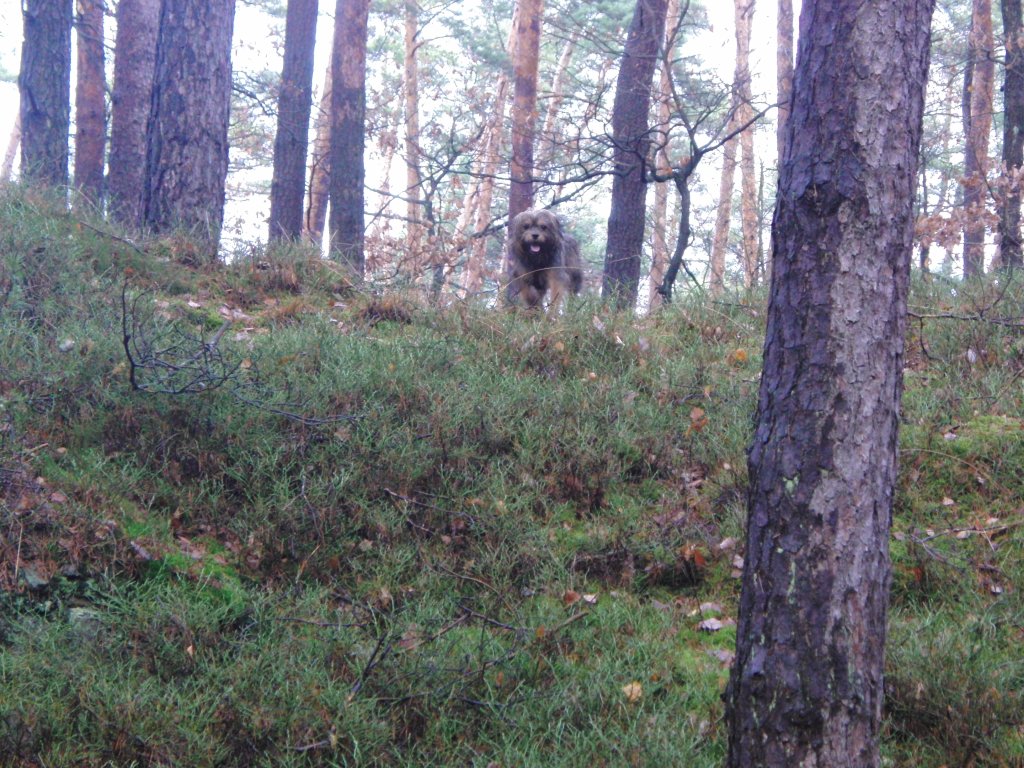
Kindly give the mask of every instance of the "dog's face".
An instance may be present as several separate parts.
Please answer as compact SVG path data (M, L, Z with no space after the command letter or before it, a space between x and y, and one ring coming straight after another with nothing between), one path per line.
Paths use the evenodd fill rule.
M518 214L511 223L511 243L523 260L535 266L547 266L551 264L561 245L562 236L558 218L547 210L527 210Z

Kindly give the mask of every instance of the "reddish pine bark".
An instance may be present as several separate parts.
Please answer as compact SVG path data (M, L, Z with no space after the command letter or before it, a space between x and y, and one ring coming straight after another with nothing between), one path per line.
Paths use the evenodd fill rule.
M104 182L104 156L106 141L106 130L103 7L101 0L77 0L78 13L77 34L77 51L76 122L74 180L77 191L97 206L102 198Z
M994 75L993 34L991 0L973 0L972 18L968 44L968 59L965 71L962 107L966 140L965 151L963 201L965 216L963 252L965 278L977 277L984 273L984 244L986 228L984 214L987 195L988 149L992 122Z
M509 220L533 206L533 177L534 173L533 148L537 114L537 91L540 37L543 8L543 0L519 0L514 65L514 91L512 113L511 146L512 152L510 167Z

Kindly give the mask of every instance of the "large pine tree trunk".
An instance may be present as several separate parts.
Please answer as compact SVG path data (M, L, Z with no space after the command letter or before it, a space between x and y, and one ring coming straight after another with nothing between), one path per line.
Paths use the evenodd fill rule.
M999 261L1002 269L1019 269L1023 266L1021 236L1021 190L1019 177L1024 161L1024 26L1022 22L1021 0L1001 0L1006 56L1004 95L1005 113L1004 117L1002 158L1006 175L1000 211L999 234Z
M24 35L19 82L22 137L21 169L22 177L28 183L44 187L65 188L68 182L70 107L71 35L73 15L72 0L23 0Z
M984 218L985 203L987 196L988 147L992 122L994 78L993 35L991 0L973 0L971 28L968 43L968 61L965 70L963 101L964 128L966 137L963 200L965 211L964 240L964 278L971 278L984 274L984 244L986 228Z
M735 661L727 694L730 768L810 766L877 767L890 567L888 544L896 471L906 309L913 230L913 200L927 75L930 19L935 0L804 0L792 111L773 228L775 252L756 428L749 456L749 510Z
M315 37L319 0L289 0L287 9L284 58L278 103L278 118L275 139L269 222L269 240L297 239L302 233L305 184L306 160L311 109Z
M337 0L332 65L333 70L331 119L330 230L330 250L332 257L347 265L357 277L363 278L365 270L364 237L364 212L365 85L369 0Z
M534 190L533 185L534 168L533 159L533 149L537 115L537 90L541 25L543 9L543 0L518 0L520 8L517 17L517 43L515 47L513 103L512 113L511 144L512 154L510 168L509 220L513 219L517 214L532 207Z
M75 112L76 118L74 177L75 186L80 193L94 205L100 205L103 193L106 128L103 9L102 0L77 0L78 15L77 32L77 78Z
M652 79L658 51L663 39L668 0L637 0L625 45L618 76L612 115L614 173L602 289L603 298L614 301L620 309L632 308L636 302L644 240L647 184L646 169L650 147L648 127Z
M142 204L146 162L146 132L150 111L161 0L119 0L117 7L117 30L115 48L108 182L108 198L111 215L123 224L138 228L142 222Z
M152 109L147 136L147 158L143 205L145 222L154 232L183 231L195 238L199 258L213 260L217 256L225 201L225 185L228 166L228 133L231 93L231 46L235 0L163 0L154 75Z

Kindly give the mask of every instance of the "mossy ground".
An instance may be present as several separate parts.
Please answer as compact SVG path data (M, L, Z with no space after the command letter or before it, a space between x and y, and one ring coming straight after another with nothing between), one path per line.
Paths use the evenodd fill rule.
M721 698L732 648L745 498L745 451L756 401L764 298L688 299L644 319L622 317L584 299L549 320L462 303L433 307L413 294L356 292L340 271L297 249L204 271L175 264L173 241L137 248L17 191L0 194L0 711L0 764L16 766L146 765L591 766L720 765L725 751ZM899 484L892 545L894 561L884 752L889 765L1021 765L1024 760L1024 610L1020 596L1024 542L1024 293L1018 285L953 286L937 281L914 284ZM126 327L136 343L136 383L123 345ZM216 360L198 353L216 335ZM136 323L123 325L122 295Z

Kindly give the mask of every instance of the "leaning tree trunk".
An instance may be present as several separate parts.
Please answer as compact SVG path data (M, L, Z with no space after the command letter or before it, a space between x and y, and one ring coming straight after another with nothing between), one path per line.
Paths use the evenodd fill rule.
M308 193L303 226L303 234L309 241L317 246L322 246L326 222L329 194L330 168L331 106L333 80L330 62L326 68L322 95L319 104L319 110L315 119L314 138L310 162Z
M106 141L106 127L103 10L102 0L78 0L77 47L77 78L75 112L76 118L74 184L80 194L97 206L101 203L103 193L104 171L104 153Z
M209 262L217 257L225 200L225 187L228 165L228 133L232 79L230 59L235 0L167 0L162 4L153 89L152 111L147 132L147 160L143 204L145 222L154 232L185 231L195 238L198 258Z
M928 62L930 18L935 0L804 0L793 102L773 229L775 250L756 428L750 452L747 534L735 660L726 697L730 768L810 766L859 768L879 765L878 743L883 699L883 666L890 573L888 545L896 471L906 309L913 230L913 202Z
M112 216L125 226L138 227L142 224L142 204L146 162L146 131L150 112L161 0L119 0L117 7L117 30L115 47L108 177L107 181L109 208Z
M1023 266L1021 236L1021 196L1020 175L1024 160L1024 26L1022 22L1021 0L1001 0L1006 52L1004 95L1005 113L1004 117L1002 158L1005 174L1000 213L999 230L999 261L1002 269L1019 269Z
M648 120L651 97L651 85L659 48L662 43L667 12L667 0L637 0L621 60L612 112L613 154L614 171L602 289L603 298L614 301L619 309L633 308L636 302L644 241L647 183L647 160L651 144L648 132Z
M302 233L306 160L311 109L315 38L318 6L318 0L289 0L287 9L284 58L278 103L278 118L275 138L269 221L269 238L271 242L280 239L297 240Z
M330 186L330 250L332 257L347 265L356 277L363 278L365 271L364 237L365 125L365 87L369 0L338 0L336 8L335 35L332 51L331 165Z
M72 0L26 0L23 4L24 34L19 81L22 138L21 168L22 178L28 183L45 187L62 188L68 184L68 139L70 119L71 34L73 15Z

